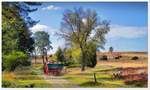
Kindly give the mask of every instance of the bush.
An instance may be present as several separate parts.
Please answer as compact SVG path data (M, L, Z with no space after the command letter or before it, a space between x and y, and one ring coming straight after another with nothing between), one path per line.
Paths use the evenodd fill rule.
M104 55L99 59L102 60L108 60L108 59L106 55Z
M56 53L57 61L62 62L64 62L65 59L64 55L64 51L59 47Z
M86 58L85 56L86 61L87 62L85 62L87 67L94 68L95 67L97 63L96 56L96 46L93 42L89 42L86 48Z
M120 59L119 55L118 57L115 57L115 59Z
M121 56L116 56L115 59L119 59L123 57Z
M119 56L119 58L122 58L122 56Z
M65 60L64 64L65 66L69 66L75 64L75 61L71 59L69 60Z
M31 64L29 60L28 62L28 56L22 52L18 51L15 51L7 55L5 55L3 56L3 60L2 64L3 62L3 67L6 69L10 71L14 71L17 66L27 66Z
M135 56L130 59L135 60L140 59L136 56Z
M65 60L64 62L65 66L71 66L75 64L79 64L81 60L81 52L79 48L69 48L65 49L65 54L64 52Z

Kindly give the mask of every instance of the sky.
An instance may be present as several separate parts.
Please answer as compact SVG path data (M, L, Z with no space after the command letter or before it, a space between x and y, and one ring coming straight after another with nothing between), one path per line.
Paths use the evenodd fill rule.
M67 9L73 10L72 9L81 7L85 9L89 9L94 10L96 11L101 20L106 20L110 21L110 30L108 34L106 36L106 40L105 49L100 51L108 51L109 47L113 47L115 52L116 51L134 51L139 52L144 51L148 51L148 4L145 2L88 2L61 2L46 2L39 6L38 5L38 10L29 14L30 17L34 20L41 21L30 29L34 34L37 31L45 31L49 33L50 35L50 40L52 43L53 49L48 52L51 54L55 53L58 47L65 47L65 41L61 38L54 34L60 30L61 23L63 16L64 11Z

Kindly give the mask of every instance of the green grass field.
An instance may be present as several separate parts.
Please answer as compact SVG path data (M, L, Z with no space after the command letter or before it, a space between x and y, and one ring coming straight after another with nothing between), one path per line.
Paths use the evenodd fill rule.
M65 74L65 76L64 77L73 83L79 85L81 87L93 87L108 88L118 88L118 87L122 88L137 87L133 85L127 85L123 82L125 81L121 79L113 79L112 73L110 72L114 72L117 70L113 68L99 67L97 67L97 68L90 70L84 71L86 72L78 73L79 72L75 73ZM94 82L94 77L93 73L96 72L97 83ZM101 69L98 69L99 68Z
M143 88L148 86L146 84L142 85L141 84L143 83L139 83L138 85L135 83L130 84L126 84L124 79L114 78L112 74L118 72L120 67L123 68L131 67L133 68L146 67L146 71L147 69L147 61L146 59L142 60L142 59L140 60L118 60L100 61L98 62L95 68L85 68L87 69L83 72L81 72L81 68L79 67L66 67L66 71L62 73L62 75L53 77L44 75L43 70L43 64L31 64L33 65L29 67L19 68L14 72L2 72L2 87L33 87L37 88L37 87L41 88L45 88L64 87L78 87L85 88L89 87L98 88L132 88L141 87ZM94 82L94 73L96 73L96 75L97 83ZM147 71L146 72L147 74ZM57 79L54 79L55 78Z

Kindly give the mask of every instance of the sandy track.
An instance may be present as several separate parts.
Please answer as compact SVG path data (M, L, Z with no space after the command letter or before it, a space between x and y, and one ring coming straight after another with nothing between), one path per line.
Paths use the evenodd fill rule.
M80 86L76 85L75 85L70 82L62 76L53 76L45 75L41 75L44 79L52 85L52 88L77 88Z

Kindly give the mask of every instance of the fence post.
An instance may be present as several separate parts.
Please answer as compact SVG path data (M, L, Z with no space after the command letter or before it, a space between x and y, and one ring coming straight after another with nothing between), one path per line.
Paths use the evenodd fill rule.
M94 71L94 82L97 83L96 74Z

